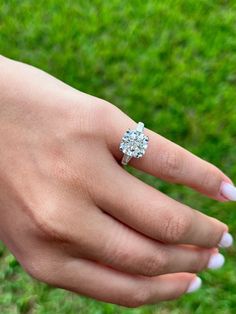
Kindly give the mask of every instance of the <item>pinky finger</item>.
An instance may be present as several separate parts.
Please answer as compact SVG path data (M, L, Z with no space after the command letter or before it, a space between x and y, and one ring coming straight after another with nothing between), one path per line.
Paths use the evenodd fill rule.
M101 301L112 303L132 308L141 306L147 304L153 304L162 301L175 299L187 292L192 292L198 289L201 284L201 280L193 274L187 273L183 273L163 275L155 277L151 277L137 276L123 273L94 262L82 259L75 259L73 258L64 263L63 269L60 273L60 284L58 286Z

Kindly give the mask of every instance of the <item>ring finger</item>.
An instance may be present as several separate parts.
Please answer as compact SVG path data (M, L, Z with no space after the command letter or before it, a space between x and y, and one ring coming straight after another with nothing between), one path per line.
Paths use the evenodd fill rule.
M102 169L100 184L96 185L96 189L93 189L93 198L98 207L102 208L111 215L141 233L156 240L166 243L173 244L189 244L201 247L215 247L221 244L228 230L227 226L216 219L203 214L198 211L178 202L143 182L129 173L119 166L115 160L112 159L107 161L106 168Z

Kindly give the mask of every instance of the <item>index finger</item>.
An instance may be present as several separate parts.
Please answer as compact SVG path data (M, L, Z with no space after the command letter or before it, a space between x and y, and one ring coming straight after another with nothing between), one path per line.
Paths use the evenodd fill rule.
M188 186L214 199L221 201L236 199L236 188L232 185L232 181L219 169L210 163L196 156L187 150L154 132L146 128L145 127L144 132L149 138L149 144L146 152L143 157L138 159L132 158L129 164L134 167L161 179L163 179L169 182L178 183ZM124 133L128 128L135 129L137 124L131 119L117 108L117 110L112 110L114 117L108 119L113 122L116 121L116 126L111 133L107 135L108 144L117 160L121 160L123 154L119 149L119 143Z

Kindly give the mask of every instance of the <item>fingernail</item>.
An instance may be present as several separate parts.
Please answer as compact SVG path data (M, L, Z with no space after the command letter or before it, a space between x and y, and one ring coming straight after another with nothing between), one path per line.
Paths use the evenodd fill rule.
M222 237L218 245L218 246L223 248L227 248L231 246L232 246L233 242L233 238L231 234L227 232L225 232Z
M202 283L202 282L201 278L197 277L195 277L191 282L186 292L187 293L191 293L197 290L201 287Z
M223 255L219 253L215 254L213 254L210 258L208 264L208 269L218 269L222 267L224 265L225 259Z
M226 182L222 182L220 189L220 193L227 199L232 201L236 201L236 188L235 186L231 184Z

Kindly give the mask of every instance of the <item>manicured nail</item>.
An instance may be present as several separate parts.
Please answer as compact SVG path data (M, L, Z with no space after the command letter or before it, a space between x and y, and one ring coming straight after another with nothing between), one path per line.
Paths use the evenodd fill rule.
M201 278L197 277L195 277L191 282L186 292L187 293L191 293L197 290L201 287L202 283L202 282Z
M208 268L211 269L218 269L222 267L224 265L225 259L223 255L219 253L215 254L213 254L210 258L208 264Z
M233 238L231 234L227 232L225 232L222 237L218 245L218 246L223 248L227 248L231 246L232 246L233 242Z
M235 186L231 184L226 182L222 182L220 189L220 193L227 199L232 201L236 201L236 188Z

